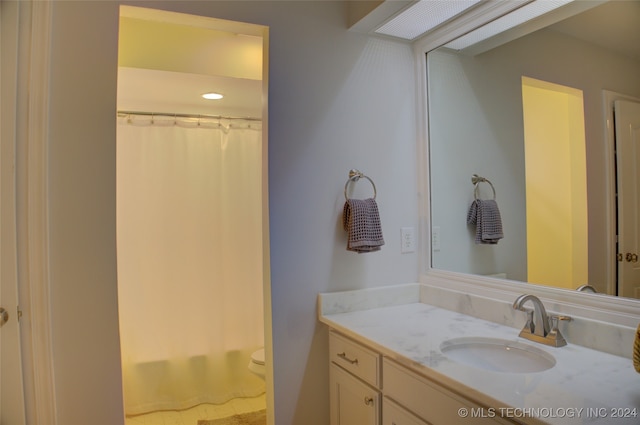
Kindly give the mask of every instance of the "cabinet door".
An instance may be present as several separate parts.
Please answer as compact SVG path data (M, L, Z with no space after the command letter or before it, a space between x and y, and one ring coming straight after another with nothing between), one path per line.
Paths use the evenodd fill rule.
M384 397L383 401L382 414L383 420L381 425L429 425L429 424L410 413L400 406L388 398Z
M330 425L380 425L380 393L333 363L330 366Z

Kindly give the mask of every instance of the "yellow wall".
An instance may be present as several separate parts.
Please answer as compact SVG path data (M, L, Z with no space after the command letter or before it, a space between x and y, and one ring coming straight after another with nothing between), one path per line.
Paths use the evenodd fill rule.
M587 282L588 270L588 248L585 145L583 102L582 91L525 77L522 81L525 143L528 281L573 289Z
M258 80L262 80L262 38L194 26L142 19L125 15L120 18L119 39L124 41L119 45L118 62L119 66L208 75L213 75Z

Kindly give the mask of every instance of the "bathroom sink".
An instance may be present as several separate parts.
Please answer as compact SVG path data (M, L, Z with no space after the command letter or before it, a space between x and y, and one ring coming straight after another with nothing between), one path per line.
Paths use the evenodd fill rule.
M527 344L503 339L479 337L462 337L448 340L442 343L440 347L443 354L451 360L474 367L496 372L515 373L526 373L539 372L549 369L555 365L555 360L553 356L545 351Z

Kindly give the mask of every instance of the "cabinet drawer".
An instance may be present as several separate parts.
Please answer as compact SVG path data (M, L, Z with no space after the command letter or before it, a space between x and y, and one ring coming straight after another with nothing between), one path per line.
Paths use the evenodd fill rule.
M480 406L438 385L434 382L409 370L393 361L386 358L383 361L383 378L385 395L396 401L401 401L402 405L425 421L434 425L446 425L464 422L465 425L509 424L510 422L498 417L476 417L472 415L462 418L459 414L459 409L466 408L468 412L481 412Z
M391 400L385 397L383 401L383 408L382 406L383 418L382 425L429 425L429 424L409 412Z
M380 387L380 355L377 353L337 333L331 331L329 337L329 349L331 362L335 363L364 381L378 388Z

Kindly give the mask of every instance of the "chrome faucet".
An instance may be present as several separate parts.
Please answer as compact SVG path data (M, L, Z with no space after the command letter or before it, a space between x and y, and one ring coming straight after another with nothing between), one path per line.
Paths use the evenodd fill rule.
M593 286L586 284L580 286L575 290L582 292L586 292L597 293L597 291Z
M569 316L548 315L544 306L540 299L533 295L527 294L523 294L516 299L513 305L513 308L527 313L527 321L519 336L536 342L557 347L567 345L566 341L558 329L558 324L560 320L571 320ZM523 306L527 301L531 301L534 307L533 311Z

